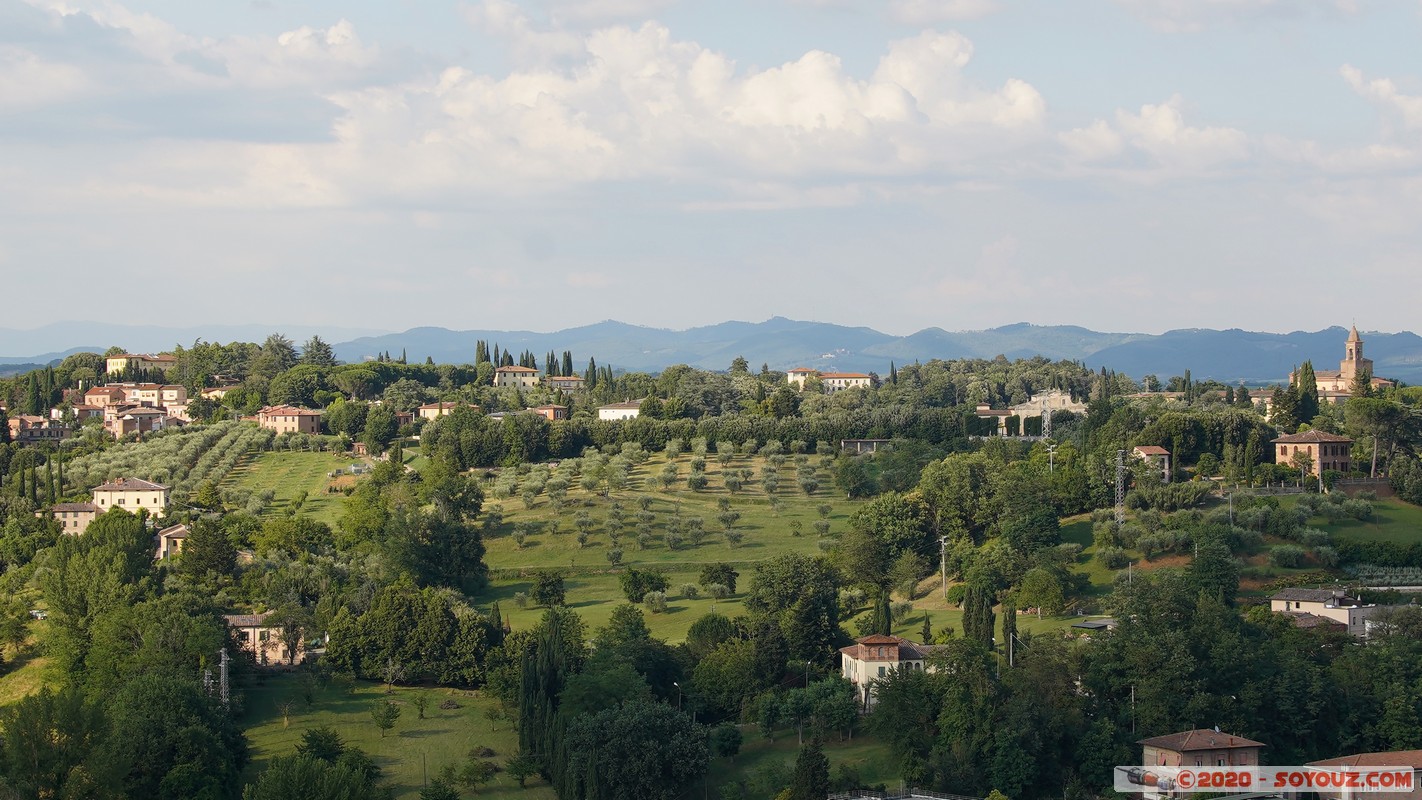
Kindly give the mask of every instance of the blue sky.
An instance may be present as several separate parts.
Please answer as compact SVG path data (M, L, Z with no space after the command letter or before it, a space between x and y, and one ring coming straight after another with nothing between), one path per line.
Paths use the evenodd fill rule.
M1285 331L1356 322L1366 330L1413 330L1422 278L1422 9L1418 0L723 0L499 0L375 2L0 0L0 212L0 267L13 285L57 284L77 305L6 302L5 327L36 327L59 317L190 325L208 322L551 330L606 319L670 328L779 315L908 333L928 326L969 330L1022 321L1148 332L1193 326Z

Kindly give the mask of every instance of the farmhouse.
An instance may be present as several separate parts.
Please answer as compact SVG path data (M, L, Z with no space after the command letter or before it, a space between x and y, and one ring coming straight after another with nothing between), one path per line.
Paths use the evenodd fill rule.
M92 502L82 503L61 503L53 505L46 511L36 511L35 516L43 516L49 514L59 523L62 533L70 535L81 535L93 521L102 510Z
M140 354L120 354L106 357L106 373L111 374L119 374L130 368L146 370L165 370L175 366L177 362L176 356L165 354L156 355Z
M258 422L261 427L270 429L279 434L288 433L299 433L316 434L320 433L322 415L320 411L286 405L265 407L258 412Z
M282 631L280 627L266 625L271 612L245 615L224 615L224 619L234 634L239 646L253 655L259 666L284 665L292 666L303 663L305 654L302 641L293 649L288 647L282 640Z
M625 420L634 419L639 416L642 400L632 400L598 407L598 419L606 421Z
M1300 433L1285 435L1271 441L1276 446L1275 463L1280 464L1307 467L1306 472L1316 477L1321 476L1323 471L1332 470L1347 472L1351 470L1351 438L1316 430L1309 430Z
M114 507L123 508L132 513L136 513L141 509L146 510L154 515L162 515L169 504L170 491L168 486L134 478L121 478L98 486L93 491L93 502L102 512Z
M1290 588L1278 591L1270 597L1270 610L1292 616L1306 615L1328 619L1346 626L1349 634L1363 638L1367 631L1367 620L1380 609L1374 604L1366 604L1338 589L1320 589ZM1302 627L1316 627L1305 617L1294 621Z
M541 380L537 369L520 366L505 366L496 368L493 381L494 386L499 387L530 388L537 386Z
M872 707L874 698L873 683L895 669L934 671L928 660L929 656L940 646L918 644L897 636L873 635L857 639L855 644L841 649L841 675L855 686L859 701L864 709L868 710Z

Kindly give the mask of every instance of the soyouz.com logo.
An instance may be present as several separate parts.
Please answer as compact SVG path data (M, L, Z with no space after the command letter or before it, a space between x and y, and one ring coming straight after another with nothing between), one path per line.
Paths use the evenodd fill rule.
M1248 793L1287 790L1304 791L1324 789L1344 789L1355 792L1411 792L1416 782L1412 767L1271 766L1206 767L1122 766L1115 769L1113 787L1117 792L1156 794L1182 794L1199 792Z

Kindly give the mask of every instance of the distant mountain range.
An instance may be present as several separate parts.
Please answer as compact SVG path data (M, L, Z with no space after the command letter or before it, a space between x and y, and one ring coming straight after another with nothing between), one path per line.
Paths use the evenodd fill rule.
M654 371L679 362L706 369L726 369L737 356L744 356L755 370L763 363L778 371L795 367L887 374L891 361L899 365L936 358L1028 358L1039 355L1052 359L1081 360L1094 369L1103 365L1136 378L1153 373L1164 379L1190 369L1194 378L1257 382L1284 381L1293 367L1311 358L1317 369L1335 369L1343 354L1347 330L1338 326L1321 331L1279 334L1199 329L1170 331L1164 334L1102 333L1075 326L1039 326L1021 323L980 331L950 332L934 327L901 338L870 329L776 318L759 323L731 322L679 331L642 327L611 321L549 333L494 331L453 331L441 328L417 328L401 333L361 338L335 345L338 358L353 362L384 352L414 360L461 363L471 361L477 339L516 353L529 349L541 359L549 351L571 350L580 370L591 355L601 364L629 370ZM1422 336L1406 333L1365 333L1365 355L1375 360L1377 374L1413 383L1422 381Z
M1337 369L1348 330L1337 326L1320 331L1280 334L1186 328L1161 334L1105 333L1074 326L1039 326L1021 323L986 330L951 332L932 327L901 338L870 329L774 317L761 323L729 322L677 331L609 321L553 332L467 330L421 327L394 334L296 326L277 328L299 343L314 332L333 342L338 359L355 363L385 352L416 362L431 357L439 363L470 363L478 340L518 353L529 349L541 359L548 352L572 351L578 370L593 356L600 365L635 371L655 371L680 363L708 369L726 369L737 356L744 356L755 370L763 363L778 371L800 366L825 370L887 373L891 362L899 365L936 358L1025 358L1035 356L1082 361L1092 368L1104 366L1137 378L1153 373L1163 379L1191 370L1193 378L1258 383L1284 381L1292 368L1310 358L1317 369ZM204 329L170 329L135 326L82 326L62 324L32 331L0 331L0 352L38 352L42 355L0 358L0 364L48 363L75 350L59 350L82 341L112 342L137 351L156 352L200 337L210 341L262 341L272 326L216 326ZM1422 383L1422 336L1404 333L1363 333L1365 356L1372 358L1378 375L1414 383Z

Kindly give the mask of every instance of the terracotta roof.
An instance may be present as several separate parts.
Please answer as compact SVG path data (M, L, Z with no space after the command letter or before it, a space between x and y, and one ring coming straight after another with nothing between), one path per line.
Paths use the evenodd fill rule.
M92 491L165 491L170 487L136 478L120 478L97 487Z
M1348 596L1340 590L1324 589L1289 588L1281 590L1270 596L1269 600L1279 600L1317 602L1335 602L1344 606L1361 604L1357 599Z
M531 368L520 366L506 366L496 368L496 372L532 373L536 373L538 370Z
M896 645L899 649L900 660L924 660L932 653L943 648L944 646L919 644L899 636L872 635L856 639L856 644L839 649L841 653L851 657L858 657L858 646L861 644L869 646L888 645Z
M828 379L868 379L870 375L859 373L821 373L819 377L823 380Z
M1306 612L1282 612L1289 617L1296 627L1305 629L1337 627L1341 629L1348 627L1340 621Z
M259 413L259 415L268 416L321 416L322 412L316 410L286 405L281 406L265 407Z
M230 626L237 627L260 627L264 625L266 618L270 615L270 611L259 614L229 615L224 615L224 619Z
M1196 751L1256 747L1267 747L1265 744L1239 736L1210 729L1197 729L1140 740L1138 744L1182 753Z
M581 376L571 375L569 376L549 376L549 381L576 381L581 382L584 380Z
M1149 456L1158 455L1170 455L1169 451L1163 447L1147 445L1145 446L1138 446L1134 448L1136 452Z
M1283 443L1287 444L1300 443L1353 443L1351 438L1316 430L1310 430L1299 433L1285 435L1272 440L1273 443Z
M534 408L534 410L565 410L568 408L566 406L551 404L549 405L542 405Z
M615 410L640 409L642 401L627 401L600 406L598 410Z
M797 367L787 371L787 374L798 374L802 373L811 374L815 373L818 371L809 368Z
M420 410L449 409L455 408L461 405L459 402L437 402L423 405L419 407Z
M1409 767L1422 770L1422 750L1404 750L1399 751L1362 753L1309 762L1307 766L1382 767Z
M160 530L158 534L159 538L179 539L187 538L190 532L189 528L184 524L179 524Z
M88 502L80 503L61 503L53 505L50 510L56 512L100 512L99 507L92 503Z

